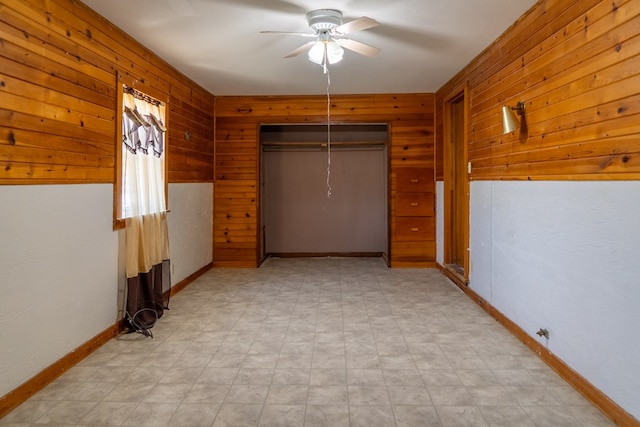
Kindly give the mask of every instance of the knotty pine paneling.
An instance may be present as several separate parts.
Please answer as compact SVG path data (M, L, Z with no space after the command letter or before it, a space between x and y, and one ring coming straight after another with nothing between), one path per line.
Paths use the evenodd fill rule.
M99 183L114 183L116 127L116 73L120 72L139 82L141 91L148 87L168 100L168 124L169 182L213 182L213 159L214 97L120 30L77 0L22 0L0 3L0 166L0 184Z
M629 0L611 1L591 0L542 0L490 46L436 93L436 106L439 117L444 110L444 103L461 84L468 83L470 110L469 159L472 164L470 179L640 179L640 145L638 141L640 117L640 96L635 88L640 87L640 2ZM521 100L526 103L525 126L511 134L502 135L501 105L512 105ZM442 147L442 132L438 132L436 145ZM442 169L442 159L438 158L437 171Z
M236 267L255 267L259 262L259 200L259 126L264 123L293 124L316 123L326 123L327 101L325 96L266 96L246 97L216 97L215 111L216 129L215 135L214 242L213 254L215 266ZM434 106L435 96L431 94L385 94L381 95L332 95L331 100L331 123L389 123L389 159L391 231L390 255L392 266L435 266L435 232L429 228L419 242L400 241L407 238L403 234L398 242L394 235L395 183L396 169L404 167L416 167L432 170L434 166Z

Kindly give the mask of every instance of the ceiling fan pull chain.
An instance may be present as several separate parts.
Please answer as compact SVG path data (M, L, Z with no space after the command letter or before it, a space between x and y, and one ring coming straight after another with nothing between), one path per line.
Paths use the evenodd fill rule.
M330 198L332 190L330 182L331 168L331 129L330 120L331 122L330 107L331 102L330 99L330 75L328 69L325 64L325 70L327 77L327 135L327 177L326 181L327 189L327 198Z

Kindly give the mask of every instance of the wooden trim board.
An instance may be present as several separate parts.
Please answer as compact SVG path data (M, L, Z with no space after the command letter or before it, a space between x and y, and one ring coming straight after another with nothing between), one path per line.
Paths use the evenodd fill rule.
M528 347L569 384L616 424L621 427L638 427L640 422L582 376L536 340L528 335L524 330L472 290L458 277L454 275L444 266L438 263L438 267L444 275L454 282L465 294L495 319L511 333Z

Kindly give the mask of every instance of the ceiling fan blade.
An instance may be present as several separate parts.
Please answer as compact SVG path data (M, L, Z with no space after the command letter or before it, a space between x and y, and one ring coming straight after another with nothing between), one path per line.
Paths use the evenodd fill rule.
M359 18L341 25L333 29L331 33L344 35L364 30L378 26L379 24L376 20L365 16Z
M295 49L284 56L284 58L289 58L294 57L311 48L316 42L317 41L310 41Z
M260 31L260 33L265 34L287 35L301 36L304 37L311 37L315 38L316 34L311 33L297 32L293 32L273 31Z
M360 42L350 39L337 39L337 42L343 47L365 56L374 56L378 55L381 50L379 48Z

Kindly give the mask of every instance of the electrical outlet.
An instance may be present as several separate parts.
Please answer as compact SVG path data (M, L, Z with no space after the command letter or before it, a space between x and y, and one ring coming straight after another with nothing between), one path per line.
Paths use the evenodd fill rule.
M544 338L549 339L549 334L548 330L544 328L540 328L538 332L536 332L537 335L541 337L546 337Z

